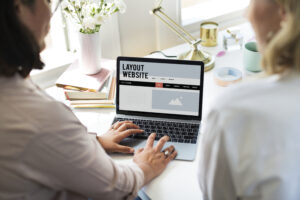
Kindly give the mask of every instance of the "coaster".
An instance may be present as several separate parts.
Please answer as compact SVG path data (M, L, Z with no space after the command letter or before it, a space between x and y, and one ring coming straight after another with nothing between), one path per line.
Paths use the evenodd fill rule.
M232 84L239 82L242 80L242 72L239 70L235 68L229 67L221 67L223 68L218 68L215 70L214 77L215 81L217 85L225 87Z

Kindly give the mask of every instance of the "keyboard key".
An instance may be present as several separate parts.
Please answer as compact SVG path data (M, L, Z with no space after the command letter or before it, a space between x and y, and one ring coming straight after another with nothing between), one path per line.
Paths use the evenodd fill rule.
M190 143L191 140L187 139L184 139L184 143Z
M174 138L175 139L171 139L172 142L178 142L178 139Z
M134 138L143 139L147 139L148 137L148 136L136 134L134 137Z

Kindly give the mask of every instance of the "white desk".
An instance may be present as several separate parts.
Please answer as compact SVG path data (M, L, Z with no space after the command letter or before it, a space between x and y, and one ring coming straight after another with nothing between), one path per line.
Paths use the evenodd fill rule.
M172 161L161 175L144 187L144 190L151 199L156 200L180 200L184 199L191 200L195 199L200 200L201 198L201 192L198 185L196 171L198 161L198 157L196 160L192 162L180 161ZM105 132L110 126L115 114L115 109L78 109L74 110L75 113L82 122L88 127L89 131L100 133ZM225 88L218 86L214 83L213 76L214 70L206 72L204 76L203 115L209 110L210 102L221 92L225 90ZM216 58L215 68L224 67L234 67L240 69L244 72L242 68L242 51L238 50L238 51L227 52L224 56ZM165 50L164 54L175 55L187 51L190 46L184 44ZM64 99L62 92L56 88L51 88L46 90L53 96L60 100ZM222 50L221 33L219 39L219 46L212 48L202 48L215 55ZM130 162L132 157L128 156L112 155L113 158L118 162ZM254 37L251 31L249 33L249 25L244 25L243 29L246 42L248 38ZM158 57L163 58L160 54L155 54L146 57Z

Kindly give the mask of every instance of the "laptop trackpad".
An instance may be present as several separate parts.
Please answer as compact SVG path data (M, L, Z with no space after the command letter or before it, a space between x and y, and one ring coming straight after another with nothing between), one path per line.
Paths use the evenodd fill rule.
M134 147L136 150L140 148L144 148L146 144L146 140L142 139L127 138L123 139L120 143L120 145L128 146L130 147Z

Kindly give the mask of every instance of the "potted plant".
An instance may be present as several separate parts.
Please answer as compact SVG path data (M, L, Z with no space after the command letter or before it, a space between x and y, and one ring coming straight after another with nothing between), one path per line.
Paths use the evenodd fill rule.
M100 71L101 67L100 65L101 57L100 33L101 27L108 17L117 12L124 13L126 9L126 6L123 0L64 0L62 3L62 8L66 16L76 23L78 27L79 35L79 47L78 51L79 55L79 65L82 71L86 74L94 74Z

